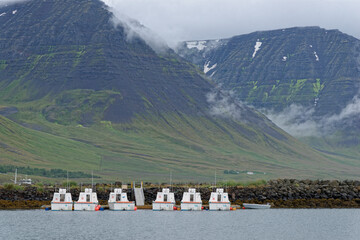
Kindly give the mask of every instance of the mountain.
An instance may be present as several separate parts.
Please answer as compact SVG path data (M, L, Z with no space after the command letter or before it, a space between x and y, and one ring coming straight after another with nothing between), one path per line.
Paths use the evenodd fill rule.
M334 157L314 150L285 133L260 113L234 100L231 93L219 89L195 67L164 46L160 52L151 48L140 34L136 34L127 23L113 24L119 21L100 0L34 0L0 8L0 113L6 117L0 119L10 129L20 129L4 133L1 139L2 146L9 146L19 152L28 151L33 154L18 158L8 151L8 147L0 148L0 163L36 167L89 171L93 170L105 180L113 180L120 175L121 179L166 180L170 169L181 180L212 178L214 170L248 170L256 173L252 178L268 178L292 176L311 177L341 176L345 170L347 177L356 176L358 166L352 162L344 162L342 157ZM252 177L244 174L240 176L222 175L223 179L247 179ZM26 131L26 141L21 142L22 131ZM75 149L69 147L74 142ZM138 24L137 28L145 28Z
M178 51L182 56L196 64L217 82L222 83L225 88L235 91L240 100L251 104L258 108L264 107L280 110L295 103L307 106L315 106L316 114L323 115L339 113L358 92L360 77L360 40L335 30L328 30L315 27L305 27L303 28L294 28L271 31L255 32L250 34L237 36L225 40L197 41L183 43ZM337 98L333 96L340 93Z
M104 113L104 119L118 122L130 120L137 112L172 111L176 109L185 113L196 115L199 109L207 107L205 95L212 85L185 62L178 59L176 55L170 53L164 57L160 57L140 38L127 39L126 29L120 26L116 28L110 23L112 15L100 1L44 1L40 0L1 9L6 14L0 18L0 24L2 28L0 44L0 58L2 63L0 81L2 90L0 97L6 101L12 102L38 100L48 95L59 95L58 102L74 101L67 99L74 89L85 89L102 92L96 95L98 107L107 109ZM52 116L52 111L61 112L63 107L60 106L46 110L47 114ZM88 96L90 92L76 91L77 98ZM197 102L197 106L191 103L190 99ZM90 117L86 116L88 122Z
M197 65L207 75L226 89L231 90L238 99L267 113L269 117L286 130L297 136L326 136L333 135L330 140L337 146L358 146L360 142L359 134L360 110L359 92L360 74L360 40L336 30L328 30L317 27L299 27L270 31L262 31L221 40L195 41L181 43L177 51L180 55Z

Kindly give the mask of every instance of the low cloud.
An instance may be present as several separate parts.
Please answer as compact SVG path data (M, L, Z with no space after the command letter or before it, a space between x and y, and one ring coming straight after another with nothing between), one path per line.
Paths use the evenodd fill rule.
M280 112L276 112L272 110L264 109L258 110L268 117L271 121L291 135L297 137L306 137L313 136L322 137L333 134L336 131L340 129L353 126L360 118L360 96L356 95L340 113L322 117L316 116L314 107L306 107L299 105L293 104ZM244 122L244 114L246 114L244 103L236 100L236 94L232 91L223 90L221 87L217 87L211 92L206 95L210 108L210 114L214 116L228 118Z
M116 1L110 0L101 0L108 6L108 10L114 14L112 21L115 27L121 25L125 30L127 36L127 40L130 42L138 38L139 38L145 41L147 45L151 47L154 51L160 54L166 53L169 49L166 43L161 37L151 30L140 23L138 21L127 16L122 12L120 11Z
M318 128L318 121L315 120L313 116L315 109L313 108L307 108L303 106L294 104L284 109L282 112L275 112L271 110L267 110L263 109L261 111L273 122L278 126L290 134L294 136L302 137L307 136L313 136L321 134Z
M244 34L261 30L270 30L298 26L319 26L324 28L339 29L344 32L360 38L360 29L356 23L360 22L360 14L358 13L360 8L360 1L356 0L253 0L152 0L102 0L121 11L128 16L137 20L157 33L166 40L171 47L175 46L178 41L227 38L236 35Z
M210 106L210 114L214 116L229 118L239 121L243 121L242 115L243 105L241 102L235 100L236 98L234 92L230 91L223 90L219 87L207 94L207 100Z
M338 114L322 117L316 117L314 114L316 109L293 104L285 109L281 112L276 112L262 109L262 112L271 120L277 125L281 128L286 131L290 134L297 137L318 136L324 136L329 135L333 133L337 130L346 127L353 126L356 120L360 118L360 96L355 96L349 104Z
M329 126L343 122L347 123L347 125L352 123L353 120L359 117L360 117L360 98L359 96L355 96L352 100L338 115L334 115L323 119L323 121L324 125Z

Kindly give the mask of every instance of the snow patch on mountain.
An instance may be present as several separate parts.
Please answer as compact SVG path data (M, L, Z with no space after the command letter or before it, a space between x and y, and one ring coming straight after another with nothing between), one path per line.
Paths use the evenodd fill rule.
M284 62L287 61L287 56L283 56L282 62L283 60Z
M262 45L262 41L261 43L259 39L258 39L254 47L254 49L255 49L253 54L252 57L253 59L256 55L256 54L260 49Z
M206 74L210 71L216 68L217 67L217 63L213 65L210 67L209 64L210 66L210 61L209 61L205 63L204 66L204 73Z
M318 103L318 102L320 99L319 98L315 98L314 103L315 108L316 107Z
M187 48L190 49L196 48L200 51L204 50L207 46L206 45L207 41L189 41L191 42L186 42Z
M1 17L6 15L6 12L4 12L0 14L0 18Z
M11 14L15 15L16 14L18 10L15 10L11 12L13 13Z
M317 54L316 50L315 52L314 50L314 54L316 61L319 61L320 60L318 55Z

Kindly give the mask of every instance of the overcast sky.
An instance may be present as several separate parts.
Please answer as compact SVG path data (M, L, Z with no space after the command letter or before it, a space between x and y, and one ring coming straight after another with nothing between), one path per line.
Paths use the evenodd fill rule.
M129 17L139 20L144 25L151 29L163 38L171 45L180 40L192 40L225 38L236 35L262 30L267 30L298 26L320 26L324 28L337 29L354 36L360 39L360 0L102 0Z
M0 0L0 6L1 6L9 4L21 2L22 2L27 0Z
M355 37L360 38L360 0L101 0L129 17L136 19L159 35L164 39L172 46L178 41L185 40L217 39L262 30L267 30L298 26L318 26L330 29L338 29ZM18 2L23 0L0 0L0 5L7 4L13 2Z

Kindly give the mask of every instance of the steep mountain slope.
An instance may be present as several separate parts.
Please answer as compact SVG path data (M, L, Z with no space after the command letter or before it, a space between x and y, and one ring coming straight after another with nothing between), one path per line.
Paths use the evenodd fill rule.
M305 27L259 32L238 36L226 40L210 41L198 41L183 43L178 50L181 55L196 64L217 82L222 83L225 88L233 90L242 101L249 103L258 108L269 108L280 111L292 104L299 104L306 107L314 107L316 116L322 116L332 114L339 114L344 107L348 104L359 91L360 75L359 59L360 49L360 41L337 30L328 30L315 27Z
M88 124L102 120L108 120L112 122L127 122L140 115L146 115L181 114L197 117L205 116L210 117L207 95L214 86L206 79L190 64L180 59L168 48L162 56L157 55L139 36L129 40L124 26L113 27L112 15L101 1L96 0L66 1L44 1L30 1L23 4L6 7L2 11L7 14L2 16L0 24L2 31L0 58L3 63L0 79L1 88L0 97L4 102L16 104L21 102L40 101L45 98L52 103L42 109L42 113L49 121L67 124L74 122ZM239 106L252 125L273 128L260 116L245 106Z
M180 179L205 179L213 175L214 169L247 169L260 173L256 178L270 178L281 176L294 176L313 177L340 176L345 172L351 178L359 168L354 162L344 162L342 158L332 158L300 143L277 127L263 115L233 100L231 94L218 90L191 64L186 62L168 49L163 49L161 56L137 36L131 38L125 25L113 26L113 16L99 0L35 0L0 8L0 12L7 13L0 17L0 103L6 116L21 125L44 132L57 139L80 143L79 151L87 150L96 156L89 160L89 156L79 154L61 167L65 169L97 170L96 174L111 180L119 174L128 179L140 177L144 180L158 180L171 169L175 169ZM49 140L44 153L43 163L44 167L59 166L57 158L46 158L47 154L57 154L57 142ZM12 163L33 166L38 166L32 157L25 161ZM9 134L0 140L5 144L13 138L17 139L22 137ZM8 156L1 160L0 164L13 162L14 157ZM223 176L227 178L248 178L244 176ZM63 151L69 151L65 144ZM60 154L58 158L67 158ZM31 143L26 148L33 148ZM35 156L41 153L34 151ZM32 131L28 134L37 134ZM0 149L1 153L7 150Z
M317 27L303 27L260 32L238 36L229 39L219 40L185 42L177 49L180 55L198 65L207 75L227 89L233 91L235 96L242 101L252 105L264 112L277 124L292 135L299 137L318 149L322 149L327 152L334 151L342 153L351 152L353 156L359 158L360 150L360 130L359 126L360 118L360 40L335 30L328 30Z
M0 10L6 14L0 18L1 33L0 48L1 73L0 77L1 89L0 97L5 100L13 102L39 99L49 94L54 95L69 90L77 89L106 90L116 90L112 92L102 92L104 105L108 110L104 113L105 119L113 121L127 121L136 113L148 111L171 111L175 108L180 111L191 114L196 114L199 108L206 108L205 93L211 86L209 82L201 77L189 64L178 60L175 54L170 53L163 57L157 56L154 51L139 38L128 39L124 28L119 26L116 30L110 22L112 15L100 1L83 1L31 1L27 3L8 7ZM192 105L191 100L196 102L197 106ZM64 101L63 97L58 101Z

